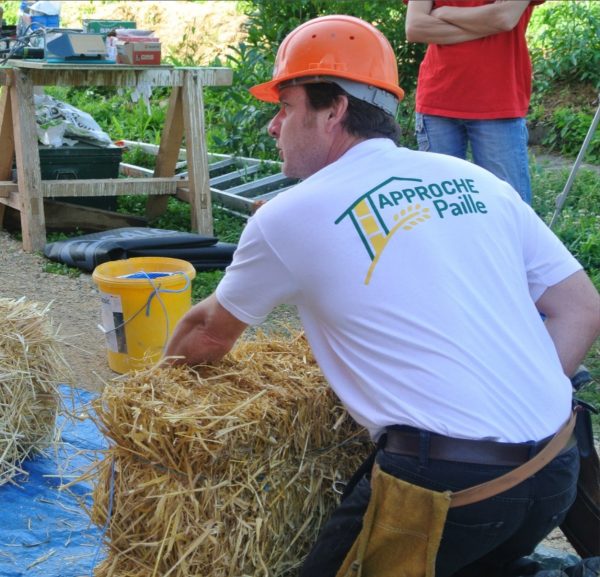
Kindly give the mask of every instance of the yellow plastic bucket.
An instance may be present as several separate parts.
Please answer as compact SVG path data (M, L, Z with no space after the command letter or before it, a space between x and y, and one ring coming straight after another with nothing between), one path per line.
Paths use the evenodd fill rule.
M141 257L102 263L95 268L92 277L100 292L102 325L105 334L109 367L118 373L147 368L160 360L167 342L180 318L191 308L191 282L196 273L192 264L180 259L156 257Z

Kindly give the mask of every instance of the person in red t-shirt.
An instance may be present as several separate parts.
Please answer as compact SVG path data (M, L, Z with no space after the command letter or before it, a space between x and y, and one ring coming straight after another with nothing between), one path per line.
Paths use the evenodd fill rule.
M531 203L531 193L528 160L528 134L525 120L531 93L531 66L525 34L534 6L545 0L407 0L408 5L406 23L406 36L409 41L429 44L419 72L416 100L416 133L420 149L465 158L470 144L473 161L511 184L526 202Z

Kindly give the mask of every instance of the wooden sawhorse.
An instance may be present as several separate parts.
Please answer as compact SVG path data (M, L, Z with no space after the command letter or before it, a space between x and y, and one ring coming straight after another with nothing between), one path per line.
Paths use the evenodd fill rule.
M20 212L23 249L27 252L42 251L46 242L46 228L44 210L44 198L109 196L148 194L147 218L153 218L163 212L169 195L179 195L191 204L191 230L208 235L213 233L212 213L208 171L208 155L205 137L203 93L203 86L229 86L232 82L232 70L227 68L205 67L176 68L169 66L152 67L104 64L58 64L41 61L12 60L0 70L0 142L0 226L7 205ZM144 85L173 87L153 176L144 178L71 180L42 180L40 166L33 94L35 86L108 86L132 88ZM177 160L184 136L188 167L187 181L174 178ZM17 184L11 180L13 162L16 158Z

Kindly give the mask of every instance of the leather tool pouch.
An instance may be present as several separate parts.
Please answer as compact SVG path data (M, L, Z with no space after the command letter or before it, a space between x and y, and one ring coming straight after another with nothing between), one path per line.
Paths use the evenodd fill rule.
M457 492L437 492L413 485L386 473L375 463L372 469L371 486L372 492L363 521L363 526L335 577L396 577L401 572L404 577L434 577L436 558L449 508L474 503L506 491L534 474L555 457L573 434L577 413L573 412L569 420L537 455L525 463L503 475L491 480ZM375 452L363 464L350 483L345 494L349 492L359 476L368 471L375 459Z
M373 468L371 481L372 493L363 521L363 527L335 577L398 577L400 568L403 577L434 577L435 561L451 500L451 492L436 492L405 482L382 471L376 464Z
M577 497L570 509L565 520L560 527L565 536L579 555L583 558L595 557L600 556L600 460L594 446L591 419L591 412L598 412L591 405L575 399L574 404L578 409L575 429L580 455L580 469L577 486Z

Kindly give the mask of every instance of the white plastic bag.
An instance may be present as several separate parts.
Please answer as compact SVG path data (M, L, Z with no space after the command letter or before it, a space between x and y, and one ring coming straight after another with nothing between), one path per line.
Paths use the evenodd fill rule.
M43 144L58 146L70 143L64 142L70 138L104 147L112 145L112 141L108 134L104 132L89 114L48 95L34 95L36 121L38 128L38 136ZM60 134L59 126L64 126L64 131Z

